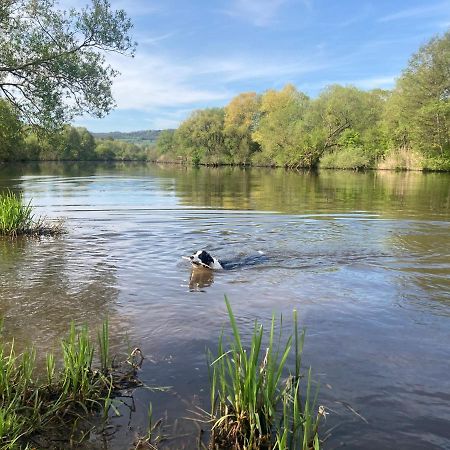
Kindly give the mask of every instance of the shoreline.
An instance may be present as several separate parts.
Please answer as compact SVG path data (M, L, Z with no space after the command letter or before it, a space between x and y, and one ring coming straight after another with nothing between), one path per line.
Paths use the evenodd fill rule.
M450 173L450 170L427 169L391 168L377 168L379 167L357 169L347 168L320 167L320 165L316 167L290 167L275 165L241 164L224 163L216 164L203 163L195 164L191 164L187 162L173 161L130 159L123 160L117 159L112 160L33 160L11 161L0 161L0 169L9 166L24 164L54 163L59 164L72 164L76 163L89 164L87 163L104 164L132 163L168 165L197 168L203 167L212 168L231 167L236 168L249 169L253 168L260 169L283 169L287 171L298 172L338 171L353 172L404 172L427 173Z

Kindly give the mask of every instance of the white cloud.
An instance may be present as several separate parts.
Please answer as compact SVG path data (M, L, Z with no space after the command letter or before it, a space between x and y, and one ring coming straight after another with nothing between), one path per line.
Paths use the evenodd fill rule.
M133 60L116 55L111 58L113 66L117 68L122 74L113 82L113 94L119 109L142 109L146 110L160 106L167 107L223 100L229 97L229 92L222 88L208 89L198 85L193 78L196 68L169 61L157 56L147 55L140 53Z
M148 110L158 107L181 107L189 105L193 106L223 103L236 94L233 83L241 81L256 82L262 80L269 80L270 84L275 80L279 83L287 82L299 75L317 71L329 67L330 62L312 62L300 59L293 61L280 62L272 58L258 60L242 56L228 56L223 55L219 58L202 58L186 62L178 61L151 53L139 52L133 60L119 55L110 55L109 62L122 73L115 79L113 86L113 94L119 109L139 109Z
M167 33L157 36L147 36L147 34L138 34L136 35L136 39L138 42L140 46L145 45L155 45L160 42L166 40L170 38L176 34L175 32L169 32L171 33Z
M422 18L426 16L432 16L438 14L444 14L449 15L450 7L450 2L447 1L442 3L431 5L409 8L404 9L395 13L391 14L382 17L377 21L382 22L387 22L405 19L412 18Z
M321 91L328 86L336 84L343 86L354 86L362 90L383 89L390 89L394 86L397 75L389 75L385 76L380 76L356 79L321 79L320 81L314 82L300 83L298 86L300 90L309 91L313 91L317 93Z
M313 72L329 67L329 63L319 62L314 62L303 60L299 60L291 62L280 62L272 60L257 60L241 57L232 57L227 59L220 58L219 60L211 59L203 62L197 70L197 73L205 75L218 75L223 82L233 82L243 80L247 80L276 79Z
M253 25L262 27L270 25L274 20L276 15L283 4L287 3L287 0L234 0L230 8L222 12L230 16L236 17L245 21L253 24Z
M369 90L378 88L383 89L392 88L398 75L392 75L388 76L374 77L354 80L342 84L350 84L358 87L362 89Z

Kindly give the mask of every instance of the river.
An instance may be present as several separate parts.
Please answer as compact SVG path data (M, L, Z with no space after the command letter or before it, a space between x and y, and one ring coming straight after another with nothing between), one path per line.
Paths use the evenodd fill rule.
M171 386L169 393L138 389L134 392L135 410L112 422L117 429L108 440L107 449L127 449L137 434L145 432L148 404L152 400L154 417L166 417L166 434L179 436L168 440L162 448L195 448L198 426L185 419L197 405L208 410L208 374L204 349L214 349L227 318L224 294L229 298L239 325L248 336L256 319L267 326L273 313L288 322L294 308L298 310L301 326L306 328L304 365L312 367L314 379L320 382L319 402L331 412L322 426L322 436L329 434L324 449L450 449L450 174L418 173L322 171L318 173L297 173L277 169L193 168L139 164L44 164L0 166L0 188L23 192L24 198L32 201L38 215L63 219L68 233L58 238L0 240L0 315L4 318L6 338L13 337L20 348L33 342L39 354L58 349L59 339L66 334L71 320L98 328L106 314L110 317L114 350L121 351L128 345L140 347L146 358L139 376L148 386ZM211 276L191 279L191 267L182 257L202 248L220 258L243 262L231 270L216 272ZM250 265L244 262L262 253L264 257Z

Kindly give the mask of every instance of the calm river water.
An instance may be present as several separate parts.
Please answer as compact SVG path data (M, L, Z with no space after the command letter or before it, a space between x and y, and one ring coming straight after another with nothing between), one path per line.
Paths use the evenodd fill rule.
M150 386L173 386L169 392L153 392L144 388L135 391L135 410L112 422L118 426L107 444L92 441L89 445L113 449L127 449L137 433L145 431L148 403L152 401L155 418L166 416L166 434L179 435L165 444L171 448L196 448L197 426L185 418L196 405L208 409L208 376L204 349L214 349L222 327L227 323L224 295L229 297L241 329L250 331L255 319L269 325L272 313L289 318L294 308L298 309L301 325L307 328L304 363L312 366L315 379L320 381L320 402L331 410L322 428L322 436L330 434L324 449L450 449L450 174L390 173L363 173L323 171L318 174L236 168L202 169L149 165L40 164L0 168L0 187L20 191L36 206L37 212L51 218L64 217L68 234L56 239L0 240L0 314L5 320L5 333L21 346L33 343L41 353L58 347L59 338L66 334L71 320L97 327L108 313L112 326L114 349L123 350L127 344L140 347L147 358L139 377ZM205 248L217 257L241 262L264 251L259 264L239 265L235 269L214 273L213 277L191 280L190 264L180 257Z

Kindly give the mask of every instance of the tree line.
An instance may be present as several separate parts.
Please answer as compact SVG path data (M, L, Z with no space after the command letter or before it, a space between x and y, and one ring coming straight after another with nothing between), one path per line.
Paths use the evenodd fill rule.
M27 161L145 161L155 159L153 146L143 146L121 140L109 139L97 139L85 128L66 125L58 130L43 132L24 125L13 112L11 107L4 101L0 99L0 162Z
M396 82L394 89L364 91L352 86L333 85L328 87L314 100L290 84L279 90L270 89L261 95L252 92L239 94L223 108L211 108L194 111L176 130L165 131L160 134L157 144L157 156L159 161L174 161L213 165L229 164L275 166L294 168L309 168L316 167L357 169L372 168L450 170L450 31L440 37L433 38L411 57L408 65Z

